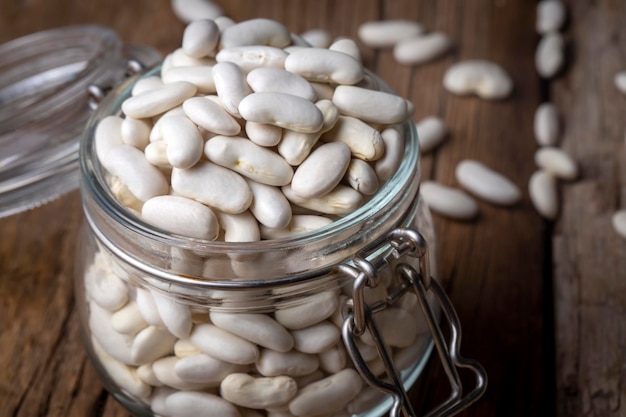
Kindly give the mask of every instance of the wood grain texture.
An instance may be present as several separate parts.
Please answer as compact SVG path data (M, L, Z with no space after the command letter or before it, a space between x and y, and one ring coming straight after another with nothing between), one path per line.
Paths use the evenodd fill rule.
M565 31L571 51L567 70L549 84L538 79L533 64L537 36L534 30L535 3L523 0L335 0L222 0L225 13L237 21L259 16L281 20L295 33L322 27L335 36L356 36L358 25L367 20L399 18L418 20L429 30L441 30L451 37L455 46L449 54L427 65L412 68L395 63L389 50L362 49L365 65L379 74L395 91L414 102L416 121L431 114L443 117L451 133L440 149L422 159L422 176L455 186L454 168L461 159L474 158L510 177L523 191L534 168L533 157L536 146L532 131L533 112L542 100L550 97L562 111L565 128L561 145L582 164L582 180L561 186L564 208L556 224L545 223L534 211L525 191L522 203L508 209L480 202L481 217L473 222L457 222L434 216L438 245L440 275L463 323L462 353L483 363L489 375L488 393L461 416L624 416L624 388L626 243L611 230L610 215L619 207L626 207L626 152L624 142L626 100L612 85L613 74L626 66L626 4L621 0L569 1L570 21ZM103 388L82 348L72 289L75 249L82 216L78 191L45 206L0 221L0 417L126 417L130 416ZM127 42L153 46L165 54L179 46L184 26L173 14L167 0L147 0L92 2L72 0L0 0L0 43L36 31L71 24L101 24L111 27ZM445 93L440 82L446 69L455 61L476 58L493 60L503 66L515 80L514 95L497 103ZM410 395L417 411L422 414L447 397L450 389L437 359L433 357Z
M554 234L554 269L556 324L557 403L559 416L626 416L626 375L624 366L626 347L626 246L612 228L611 217L616 210L626 206L626 150L624 141L626 129L626 97L615 88L612 77L626 66L626 4L622 1L582 2L569 1L570 24L565 33L570 46L569 65L564 75L551 83L551 95L562 112L564 124L562 147L572 154L580 164L582 173L580 181L562 186L564 206Z

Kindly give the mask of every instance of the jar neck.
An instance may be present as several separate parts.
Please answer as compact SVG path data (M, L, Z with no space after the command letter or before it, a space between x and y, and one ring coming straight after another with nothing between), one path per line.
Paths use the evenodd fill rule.
M393 228L411 225L418 211L419 165L417 136L412 122L403 125L406 141L405 154L398 170L368 202L354 212L320 229L292 238L239 243L206 241L176 236L149 225L119 203L107 187L103 169L95 155L94 132L98 121L107 115L120 113L121 102L130 95L131 86L128 82L106 98L89 121L81 146L81 187L85 217L99 244L133 269L157 278L168 281L216 288L249 285L263 286L265 281L275 287L281 281L292 283L331 271L338 264L344 262L373 242L382 241Z

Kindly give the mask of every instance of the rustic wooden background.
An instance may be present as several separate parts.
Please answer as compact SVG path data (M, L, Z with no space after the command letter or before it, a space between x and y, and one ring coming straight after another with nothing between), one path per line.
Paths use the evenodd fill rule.
M281 20L295 33L322 27L335 35L356 36L357 25L367 20L406 18L422 22L427 29L445 31L453 40L456 48L441 60L416 68L397 65L388 51L363 50L366 65L380 74L397 92L414 102L416 120L431 114L442 116L452 132L448 140L436 153L423 158L423 176L455 186L454 167L463 158L476 158L511 178L524 190L534 167L533 114L539 102L554 100L562 114L564 129L560 145L576 158L582 169L581 180L561 186L563 208L557 222L545 222L534 212L526 192L522 203L511 209L480 203L481 217L473 222L454 222L435 215L442 275L449 278L448 291L464 324L463 355L480 360L490 375L487 394L462 416L626 416L626 242L611 229L610 218L615 209L626 206L626 152L624 143L626 100L613 86L613 74L626 68L626 4L625 0L567 1L569 16L564 32L568 47L568 65L556 79L547 83L537 77L533 62L538 37L534 30L536 2L528 0L228 0L221 1L227 15L237 20L262 16ZM104 391L81 347L72 289L75 246L82 215L78 192L29 212L0 220L0 416L23 417L128 417L128 413ZM98 23L114 28L127 42L151 45L165 54L178 46L184 26L174 15L167 0L113 0L94 2L71 0L0 0L0 43L42 29L81 23ZM456 60L482 57L500 63L515 80L515 93L500 103L452 96L443 90L441 81L444 70ZM448 395L449 389L438 360L431 360L423 377L411 393L416 410L422 414Z

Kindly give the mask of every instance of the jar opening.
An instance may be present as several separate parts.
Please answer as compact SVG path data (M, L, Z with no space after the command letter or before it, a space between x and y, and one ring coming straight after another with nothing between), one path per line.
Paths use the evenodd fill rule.
M121 115L121 104L129 96L138 76L124 83L103 101L88 123L82 139L80 153L83 200L87 218L94 230L99 229L106 246L120 248L120 242L126 240L145 242L153 252L150 260L145 260L145 254L135 254L131 244L121 242L121 250L126 258L133 258L139 264L157 265L162 277L181 281L188 280L194 281L199 277L207 278L201 271L172 268L172 262L164 262L162 258L171 257L173 250L181 255L180 262L185 263L185 256L216 257L220 259L239 257L242 263L263 258L263 265L272 264L267 276L277 277L307 276L310 271L328 269L355 253L355 247L362 247L375 240L383 238L390 229L409 225L417 212L417 190L419 186L419 157L417 136L413 122L406 122L402 125L405 137L405 152L399 168L368 201L355 211L322 228L290 238L239 243L216 241L207 241L180 236L158 229L140 219L115 198L107 185L105 173L95 153L94 134L98 121L109 115ZM140 77L147 77L159 74L161 66L157 65ZM236 274L242 281L252 277L252 272L242 277ZM392 91L385 85L379 81L383 90ZM265 272L256 269L256 277Z

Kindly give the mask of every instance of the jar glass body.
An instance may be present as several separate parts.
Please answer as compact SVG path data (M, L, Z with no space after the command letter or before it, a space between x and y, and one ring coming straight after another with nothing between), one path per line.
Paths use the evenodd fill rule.
M407 228L418 231L430 245L429 264L436 265L435 238L430 214L419 198L419 161L417 135L411 123L405 123L406 153L398 170L367 203L353 213L325 227L294 238L248 243L209 242L176 236L150 226L120 204L108 189L106 176L95 155L93 136L97 122L108 115L121 113L121 103L129 96L135 79L129 79L102 102L88 124L81 146L81 188L86 221L81 235L76 272L76 293L85 347L106 388L129 410L138 416L181 416L181 403L189 413L195 403L209 408L201 415L294 415L298 416L355 415L380 416L391 406L391 398L367 385L355 370L341 337L347 300L352 300L354 279L341 271L340 265L353 265L355 257L376 265L380 259L391 259L378 271L376 284L363 290L366 304L384 303L399 284L393 267L398 261L419 268L419 259L404 256L394 260L387 238L394 229ZM433 346L415 294L407 291L374 316L406 388L411 386L421 371ZM386 373L368 330L356 339L359 350L374 375ZM157 67L143 76L159 73Z

